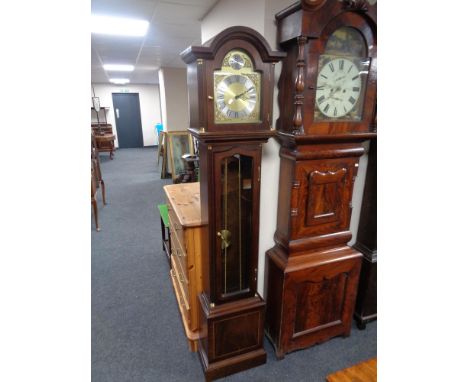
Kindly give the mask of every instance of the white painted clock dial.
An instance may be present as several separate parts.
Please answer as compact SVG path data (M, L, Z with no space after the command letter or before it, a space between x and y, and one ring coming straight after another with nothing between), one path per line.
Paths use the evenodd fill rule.
M318 75L316 93L316 104L321 113L330 118L337 118L342 117L349 113L357 104L360 96L362 87L360 73L356 65L348 59L344 58L337 58L328 62L323 66Z

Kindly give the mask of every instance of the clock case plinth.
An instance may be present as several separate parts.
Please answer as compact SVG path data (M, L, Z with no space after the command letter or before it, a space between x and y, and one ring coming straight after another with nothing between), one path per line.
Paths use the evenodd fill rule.
M266 40L257 32L247 27L233 27L225 30L201 47L193 46L182 52L181 56L188 66L188 82L190 113L190 132L198 142L200 170L200 192L202 228L202 258L203 292L198 296L201 309L201 338L198 344L198 350L206 381L219 378L265 363L266 355L263 345L265 302L256 292L257 279L260 187L262 144L275 134L271 127L273 93L274 63L285 57L284 53L271 51ZM222 280L223 264L218 252L221 244L219 232L222 201L221 167L224 159L236 155L248 158L251 164L251 193L250 222L252 229L249 233L248 269L246 274L248 287L238 294L228 295L222 293L223 284ZM214 120L214 99L213 72L220 69L223 58L230 51L236 49L244 50L251 58L255 69L262 74L260 116L260 122L256 123L216 124Z
M277 223L274 247L267 251L265 263L265 286L267 306L265 321L265 331L280 359L287 353L323 342L335 336L346 336L350 334L363 254L346 244L353 238L349 227L352 209L352 195L360 157L364 153L363 142L376 136L376 7L364 1L309 1L303 0L276 15L278 26L278 41L287 54L283 64L279 84L280 117L277 121L277 138L280 143L280 178ZM371 60L361 118L360 122L338 121L314 121L315 93L319 57L324 51L328 37L339 27L353 27L364 36Z

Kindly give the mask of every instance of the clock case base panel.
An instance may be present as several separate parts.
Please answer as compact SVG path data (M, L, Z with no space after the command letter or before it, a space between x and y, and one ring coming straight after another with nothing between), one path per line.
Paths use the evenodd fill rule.
M278 359L283 359L286 353L305 348L324 342L336 336L349 336L351 331L352 319L356 297L362 254L350 247L333 248L289 258L284 250L277 245L268 251L265 268L267 284L267 307L265 329L267 337L274 347Z
M323 140L317 137L295 137L284 133L277 135L282 144L280 152L280 179L277 227L275 238L276 245L267 252L265 271L267 309L265 327L267 336L275 348L277 357L281 359L286 353L324 342L336 336L348 336L350 333L355 305L362 259L362 253L346 245L352 237L349 227L352 209L352 195L360 157L365 151L362 145L362 137L349 136L338 141Z
M253 297L215 306L209 303L209 298L203 293L198 296L201 308L202 335L198 342L198 352L205 376L205 380L209 381L227 376L266 363L266 353L263 347L263 339L265 302L258 294Z

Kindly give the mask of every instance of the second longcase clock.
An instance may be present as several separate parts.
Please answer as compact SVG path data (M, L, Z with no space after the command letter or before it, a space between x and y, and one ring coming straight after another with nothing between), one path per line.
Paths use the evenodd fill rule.
M225 30L202 46L192 46L182 53L183 60L187 63L190 111L190 132L199 141L200 173L200 190L202 230L202 259L203 291L199 296L201 311L202 332L198 347L201 363L207 380L219 378L263 363L267 360L263 346L263 330L265 303L256 292L257 279L260 179L262 146L274 133L271 129L271 119L274 63L284 57L284 53L272 52L264 38L257 31L244 27L233 27Z
M376 136L375 124L377 43L376 36L376 1L303 0L277 14L279 43L287 53L279 83L279 99L281 110L277 127L281 150L279 197L277 227L275 234L275 246L267 252L265 281L267 305L265 329L280 358L287 352L307 347L339 335L349 335L351 327L362 257L361 253L347 245L351 238L350 225L352 193L360 156L365 152L361 142Z

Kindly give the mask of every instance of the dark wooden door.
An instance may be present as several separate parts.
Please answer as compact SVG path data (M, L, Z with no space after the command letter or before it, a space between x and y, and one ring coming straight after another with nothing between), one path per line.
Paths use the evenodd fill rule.
M143 139L141 119L140 109L139 94L137 93L112 93L113 103L118 139L119 148L132 148L143 147Z

